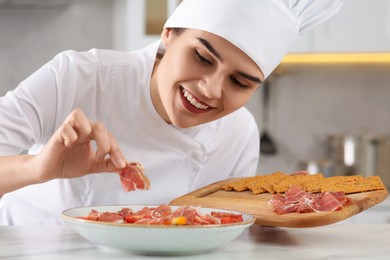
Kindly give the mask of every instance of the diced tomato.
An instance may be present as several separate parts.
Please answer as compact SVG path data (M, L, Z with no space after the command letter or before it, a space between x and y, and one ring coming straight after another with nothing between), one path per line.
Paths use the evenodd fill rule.
M135 214L129 214L124 218L126 223L134 223L142 219L150 219L152 218L151 215Z
M225 212L211 212L211 214L212 216L220 219L221 220L221 224L225 224L234 223L243 222L243 219L242 214L237 214Z
M242 222L242 219L235 218L229 217L222 217L221 219L220 217L221 223L222 224L226 224L237 223Z

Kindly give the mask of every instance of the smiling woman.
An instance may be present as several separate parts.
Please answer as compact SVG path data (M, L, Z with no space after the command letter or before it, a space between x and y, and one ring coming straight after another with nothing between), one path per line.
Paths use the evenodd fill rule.
M110 204L159 204L166 203L193 190L223 179L255 175L259 156L259 135L255 119L244 106L265 79L279 63L298 34L328 18L338 11L341 5L340 0L311 1L299 0L240 0L184 0L166 22L159 40L140 50L129 52L95 49L83 52L65 51L60 53L25 80L13 91L0 99L0 170L0 194L4 194L0 201L0 224L62 224L59 213L65 209L80 206ZM122 190L119 174L126 165L127 160L141 163L150 182L151 190L127 193ZM17 155L24 150L28 150L28 155Z
M244 53L231 43L220 37L204 31L189 29L183 31L178 35L175 30L165 29L162 35L162 42L166 49L163 59L155 65L151 81L151 96L158 112L166 122L171 123L179 127L186 128L212 121L231 113L244 105L259 86L260 80L263 76L261 71L255 63Z

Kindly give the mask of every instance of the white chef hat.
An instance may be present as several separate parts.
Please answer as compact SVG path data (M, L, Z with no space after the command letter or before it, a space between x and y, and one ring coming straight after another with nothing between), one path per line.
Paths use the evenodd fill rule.
M201 30L213 33L224 38L238 47L254 60L266 77L276 68L288 51L290 47L300 34L305 31L326 20L338 12L342 5L343 0L183 0L167 21L164 28L188 28Z

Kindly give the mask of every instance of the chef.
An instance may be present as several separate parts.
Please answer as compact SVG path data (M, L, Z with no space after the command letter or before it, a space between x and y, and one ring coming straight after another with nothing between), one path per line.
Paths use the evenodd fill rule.
M41 224L61 224L60 213L67 208L91 205L122 204L155 204L166 203L193 190L217 181L229 178L255 175L258 161L259 141L258 131L254 118L244 106L266 78L280 62L298 35L335 14L341 7L341 0L184 0L164 25L160 40L138 51L126 52L93 49L85 52L65 51L56 56L0 99L0 225ZM151 183L151 190L123 192L118 173L126 164L126 160L141 162ZM20 154L27 149L29 154Z

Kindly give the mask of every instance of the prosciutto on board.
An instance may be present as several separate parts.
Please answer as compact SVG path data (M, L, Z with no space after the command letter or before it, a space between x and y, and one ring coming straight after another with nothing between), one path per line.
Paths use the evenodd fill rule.
M124 191L127 192L137 190L146 190L150 189L150 182L148 178L144 173L144 168L142 164L138 162L127 162L127 164L125 168L121 169L120 173L120 178Z
M307 192L298 187L293 185L283 194L279 193L274 195L269 202L270 205L272 205L273 211L278 214L284 214L296 212L298 213L321 212L341 210L341 209L352 200L343 193L345 192L327 192L315 193Z

